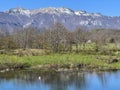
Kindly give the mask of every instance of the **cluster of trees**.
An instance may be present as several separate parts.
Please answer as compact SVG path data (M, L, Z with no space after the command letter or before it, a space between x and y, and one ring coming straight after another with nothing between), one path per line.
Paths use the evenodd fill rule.
M118 30L107 30L103 29L91 30L91 31L79 28L75 29L77 30L71 31L67 30L61 23L56 23L55 25L48 29L44 28L39 30L32 27L28 27L21 30L16 30L14 33L10 34L9 33L5 34L0 33L0 49L10 50L11 49L33 49L31 48L38 49L42 49L51 50L49 51L57 53L64 52L72 52L73 50L73 44L75 47L76 52L80 52L80 50L79 48L81 44L84 48L85 46L85 44L89 42L87 41L91 41L95 43L96 45L96 49L94 50L98 51L101 47L103 45L107 43L115 43L117 47L120 47L120 31Z

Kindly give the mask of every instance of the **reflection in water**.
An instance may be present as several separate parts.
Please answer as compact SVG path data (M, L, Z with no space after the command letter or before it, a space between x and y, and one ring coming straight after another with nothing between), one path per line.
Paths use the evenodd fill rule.
M60 72L60 73L44 71L19 71L17 72L12 72L0 73L0 90L120 90L120 84L119 86L120 80L120 71L112 72L98 72L100 73L92 72L83 72L85 73L77 72Z

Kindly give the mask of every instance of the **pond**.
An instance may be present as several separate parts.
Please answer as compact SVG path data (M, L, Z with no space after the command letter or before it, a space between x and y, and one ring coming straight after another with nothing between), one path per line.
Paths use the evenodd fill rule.
M120 71L98 72L63 72L45 71L36 71L32 70L34 71L19 71L0 73L0 90L120 90Z

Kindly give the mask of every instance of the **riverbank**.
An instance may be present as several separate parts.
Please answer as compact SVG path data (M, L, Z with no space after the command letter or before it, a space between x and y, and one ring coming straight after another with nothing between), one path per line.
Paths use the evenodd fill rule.
M57 71L63 71L86 70L107 70L120 69L120 65L119 56L115 57L117 56L101 55L86 55L73 53L71 54L53 54L37 56L24 56L8 55L0 55L0 69L1 71L6 70L6 71L20 69L42 69L49 70L49 69ZM113 61L113 60L117 60L118 61Z

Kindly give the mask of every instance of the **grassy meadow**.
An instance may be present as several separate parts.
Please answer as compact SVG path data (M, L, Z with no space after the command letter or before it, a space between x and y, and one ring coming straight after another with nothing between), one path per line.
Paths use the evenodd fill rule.
M78 53L75 52L75 47L73 44L73 51L70 53L49 53L49 51L43 50L34 49L24 50L16 50L9 52L11 53L4 54L0 54L0 69L9 68L25 68L37 66L42 65L58 65L59 68L70 68L72 64L73 65L76 66L80 65L84 65L80 68L89 68L94 69L92 68L105 69L120 69L120 63L119 61L115 63L110 64L109 61L109 60L114 59L120 59L120 51L116 48L114 44L108 44L102 47L104 48L103 51L96 52L94 51L95 47L95 44L93 43L90 44L86 44L86 45L84 48L81 44L79 47L80 52Z

